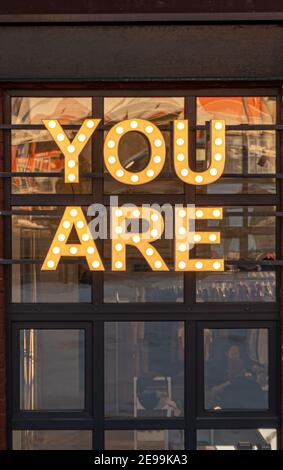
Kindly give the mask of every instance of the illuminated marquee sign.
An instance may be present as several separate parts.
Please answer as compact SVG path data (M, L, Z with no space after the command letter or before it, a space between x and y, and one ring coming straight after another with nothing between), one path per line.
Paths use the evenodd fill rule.
M120 122L112 127L106 137L104 144L104 159L106 167L112 177L123 184L132 185L139 185L151 182L158 177L164 166L166 155L166 145L162 134L156 125L144 119L133 119ZM123 206L111 208L112 271L122 271L126 270L126 247L130 245L135 246L154 271L169 271L168 267L152 243L162 236L164 229L164 221L161 213L153 208ZM188 207L175 207L175 271L224 271L224 259L190 259L190 249L193 244L220 244L220 232L198 232L190 230L190 221L201 219L221 220L223 216L221 207L202 208ZM85 257L90 270L105 270L104 266L81 207L66 208L43 264L41 270L56 270L61 257ZM211 120L210 127L211 156L209 166L204 172L196 172L191 169L189 163L188 120L175 120L174 125L174 138L173 155L176 174L185 184L204 185L213 183L219 179L224 171L225 159L225 120ZM100 123L101 119L86 119L71 142L57 120L42 120L64 156L65 182L72 184L79 183L79 155ZM140 172L132 172L124 168L120 161L118 148L120 139L128 133L133 131L138 132L145 136L149 143L150 157L148 165ZM133 219L147 221L148 229L137 233L127 233L126 222ZM72 230L76 231L80 243L74 244L67 243Z

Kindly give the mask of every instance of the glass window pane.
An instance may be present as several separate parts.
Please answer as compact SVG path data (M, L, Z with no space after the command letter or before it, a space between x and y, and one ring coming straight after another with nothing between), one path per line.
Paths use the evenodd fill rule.
M72 409L81 410L85 408L85 331L76 329L49 329L24 329L20 331L20 408L24 410L68 410Z
M260 97L252 96L248 97L232 96L224 96L220 97L197 97L197 125L203 125L207 121L214 119L224 119L228 125L247 124L273 124L276 120L276 97Z
M86 118L92 115L91 97L46 97L42 96L40 97L13 97L11 105L12 109L12 124L42 124L42 119L59 119L61 124L80 124Z
M257 409L268 409L268 403L269 382L268 375L269 362L268 355L268 329L258 328L260 329L204 329L204 367L205 389L205 408L210 410Z
M258 264L258 261L272 261L276 259L276 228L275 207L271 206L239 207L225 207L223 213L223 219L218 221L197 221L196 230L216 230L221 232L221 244L198 245L196 249L197 258L204 258L223 257L226 261L226 273L196 273L196 296L197 302L256 302L260 301L271 302L276 301L276 272L272 266ZM229 264L229 261L238 261L238 264ZM252 263L246 264L246 260Z
M104 103L104 119L105 125L113 125L118 122L126 119L137 118L148 120L154 122L157 126L166 125L171 125L173 120L184 118L184 98L180 97L141 97L121 98L116 97L114 98L105 98ZM163 170L156 180L145 185L127 186L118 182L106 173L104 187L105 192L113 194L130 193L152 193L161 194L172 193L179 194L184 192L184 185L176 176L174 169L172 153L172 147L170 141L172 133L163 129L162 133L165 140L167 153L166 160ZM131 171L135 172L140 171L146 166L149 160L149 148L146 140L142 135L137 132L130 132L121 139L119 147L119 154L122 164L126 167L131 167Z
M105 431L105 449L108 450L180 450L184 449L184 432L181 430L119 430L115 431Z
M198 194L263 194L276 194L276 180L273 178L259 178L241 177L243 176L233 178L224 176L214 183L207 185L197 186L196 190Z
M105 410L106 416L152 417L174 417L183 415L184 385L184 322L166 322L106 322L105 327Z
M277 433L275 429L245 429L241 430L235 429L203 429L197 431L197 449L200 450L272 450L277 450Z
M90 302L91 298L91 290L92 276L86 264L69 264L59 263L57 271L41 271L41 264L14 264L12 267L12 301L32 303L37 302ZM44 259L47 253L57 229L61 216L60 214L53 215L54 212L60 208L53 206L31 206L27 207L13 207L13 210L20 210L31 211L30 215L12 215L12 255L13 259ZM43 215L34 215L32 211L43 211ZM69 241L74 241L72 232Z
M80 182L77 184L64 184L64 176L56 177L44 177L44 172L53 172L55 173L64 171L64 157L55 142L47 131L43 130L30 130L12 131L11 167L13 172L23 172L22 176L12 177L12 194L88 194L92 190L90 178L80 177ZM79 159L79 169L80 175L91 171L91 141L89 141L80 154ZM29 177L25 176L24 172L42 172L42 177ZM75 131L65 131L71 141L76 133Z
M13 432L13 450L92 450L92 431L80 430L18 430Z

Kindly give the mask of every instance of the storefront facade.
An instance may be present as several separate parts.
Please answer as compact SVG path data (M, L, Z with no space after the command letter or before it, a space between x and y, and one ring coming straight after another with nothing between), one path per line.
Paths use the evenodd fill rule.
M200 12L142 12L135 17L107 16L109 12L93 17L39 16L35 19L19 16L2 17L0 28L1 68L1 238L0 446L4 449L201 449L238 448L281 449L281 427L280 296L281 290L282 150L283 110L282 106L283 64L281 13L258 11L253 15L243 7L243 12L225 11L218 22ZM106 206L105 220L109 222L109 211L113 195L118 197L119 204L166 204L223 210L222 220L196 220L196 231L218 230L221 234L221 244L195 245L192 251L194 259L223 259L225 268L222 272L174 269L175 238L157 240L156 247L168 267L168 272L152 271L137 249L131 247L127 251L127 269L122 272L112 269L113 248L108 238L95 242L106 271L89 270L85 258L62 258L56 270L40 270L66 207L82 208L88 223L97 214L87 209L94 203ZM112 177L104 164L105 140L111 128L126 121L143 120L158 127L165 144L166 161L160 174L149 183L138 185L124 184ZM208 185L187 184L178 177L174 168L174 141L173 122L188 120L188 150L191 166L200 173L206 170L211 138L210 120L224 120L226 128L225 170L220 179ZM64 182L64 157L42 120L58 120L70 141L76 136L84 120L101 119L81 153L79 163L80 181L75 183ZM148 164L150 157L148 141L140 132L131 132L120 140L119 153L123 167L138 175ZM72 231L67 242L77 244L77 234Z

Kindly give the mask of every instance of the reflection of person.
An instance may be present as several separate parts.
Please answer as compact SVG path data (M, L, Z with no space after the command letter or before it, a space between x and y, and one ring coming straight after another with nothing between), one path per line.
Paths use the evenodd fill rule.
M171 400L168 393L168 390L163 389L162 391L160 388L160 381L155 381L156 378L150 374L144 375L138 378L137 385L137 396L141 405L144 409L150 413L154 410L165 410L171 416L179 416L181 413L175 401Z
M244 361L242 357L240 347L234 343L228 350L226 358L226 364L222 364L218 361L209 365L210 373L210 377L207 377L208 393L207 395L212 407L229 408L265 408L267 404L265 394L257 382L252 371L253 367L252 362L247 359ZM219 369L215 375L216 381L213 383L214 370L216 366ZM226 380L223 380L223 370L226 371ZM219 372L221 375L221 381L219 376Z

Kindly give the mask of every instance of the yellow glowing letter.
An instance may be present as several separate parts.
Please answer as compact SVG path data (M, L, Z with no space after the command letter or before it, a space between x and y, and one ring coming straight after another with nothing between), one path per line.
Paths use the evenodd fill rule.
M102 262L90 232L82 210L80 207L67 207L60 222L59 226L53 240L43 264L41 270L56 270L61 257L63 256L68 257L85 257L87 261L90 270L103 271L104 269ZM73 227L75 228L80 244L67 244L67 242Z
M224 171L225 161L225 120L212 120L210 126L211 158L209 167L205 171L199 172L192 171L189 165L188 144L188 120L174 120L174 164L176 173L179 178L186 183L194 185L204 185L213 183L219 179Z
M64 172L65 176L65 183L79 183L79 170L78 159L79 155L89 140L91 136L97 127L101 119L86 119L71 143L69 139L57 120L42 120L43 123L55 141L65 158L64 166L65 170Z
M223 216L222 208L213 207L209 208L175 208L175 271L224 271L224 259L189 259L189 245L203 243L205 244L220 243L220 232L190 232L189 227L189 220L206 219L221 220Z
M162 170L165 162L166 150L165 142L162 134L158 128L152 123L146 120L140 119L134 119L130 120L125 120L113 126L107 135L104 145L104 158L107 169L112 176L119 182L130 185L139 185L147 183L155 179ZM143 134L147 139L150 145L150 160L147 166L142 170L138 172L132 172L122 166L119 159L118 148L120 139L127 133L134 131Z
M129 207L113 207L111 214L111 227L112 249L112 271L126 271L126 245L131 245L136 247L145 258L152 270L157 271L169 271L168 267L156 249L151 243L161 237L164 229L164 221L162 215L158 211L151 208L137 208ZM147 230L140 232L131 233L126 231L126 222L130 220L145 221L148 223Z

